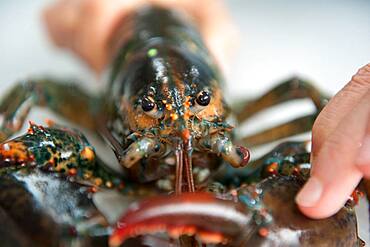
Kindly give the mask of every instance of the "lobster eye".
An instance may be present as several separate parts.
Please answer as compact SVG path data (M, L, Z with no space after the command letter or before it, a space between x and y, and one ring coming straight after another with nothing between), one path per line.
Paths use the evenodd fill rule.
M201 91L197 96L190 99L189 102L190 107L191 111L195 114L205 109L208 104L209 106L210 100L211 102L211 97L208 91Z
M199 93L196 99L196 102L201 106L206 106L210 103L211 97L208 92L204 91L203 91Z
M145 112L149 112L154 109L156 105L153 99L149 97L146 96L142 98L141 105L143 111Z
M144 96L141 101L141 107L145 114L151 117L158 119L162 117L163 115L163 111L160 110L152 97L148 96Z

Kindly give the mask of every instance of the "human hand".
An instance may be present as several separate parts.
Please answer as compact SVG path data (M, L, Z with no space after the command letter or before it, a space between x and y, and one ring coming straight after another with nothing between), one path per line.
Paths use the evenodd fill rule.
M206 44L213 54L220 65L224 70L228 62L228 58L232 50L234 49L237 32L226 10L227 8L218 0L115 0L59 0L45 10L44 15L45 22L50 35L55 44L61 47L67 48L71 50L81 58L94 70L99 74L109 62L110 57L109 43L110 39L122 18L139 7L146 4L152 4L185 12L194 20L205 40ZM223 30L220 34L219 30Z
M345 203L351 193L359 183L362 177L370 178L370 63L358 70L358 72L344 88L332 98L328 104L319 115L314 124L312 134L312 147L311 162L312 164L311 177L297 196L296 201L301 211L306 215L313 218L324 218L335 214Z
M109 41L113 29L126 10L129 11L133 4L131 0L126 1L114 0L107 1L99 0L59 0L54 3L44 10L44 21L50 36L52 40L57 46L67 48L71 50L84 61L94 70L98 73L102 71L108 61L106 45Z

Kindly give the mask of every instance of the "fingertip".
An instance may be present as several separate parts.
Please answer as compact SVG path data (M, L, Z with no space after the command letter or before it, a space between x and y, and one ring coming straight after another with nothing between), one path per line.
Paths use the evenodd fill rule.
M318 207L305 207L298 204L298 207L301 212L306 216L312 219L323 219L331 216L338 212L341 208L342 207L337 208L337 207L331 210L322 210L322 208Z
M336 212L335 210L327 210L326 206L324 211L323 208L320 204L320 199L322 198L324 189L323 184L317 177L311 176L309 179L297 195L295 199L298 207L303 214L310 218L315 219L320 219L325 218L330 216Z
M361 179L363 175L358 171L348 171L341 174L334 174L336 177L335 181L331 179L327 180L320 176L315 176L311 177L301 191L297 194L296 201L298 207L301 212L308 217L314 219L321 219L329 217L337 213L342 208ZM310 201L310 198L316 199ZM306 203L308 199L310 203Z
M309 179L298 194L297 195L295 199L297 204L304 207L311 207L316 205L320 199L322 195L323 191L323 185L321 181L318 178L314 177L310 177Z
M298 207L303 214L310 218L315 219L321 219L332 216L334 214L340 209L342 205L334 202L336 201L331 201L331 203L323 206L322 198L325 197L324 190L324 186L322 182L319 178L312 176L298 193L295 199Z
M300 211L306 216L313 219L323 219L331 216L337 213L344 205L347 200L348 196L344 196L343 198L334 198L329 201L328 201L324 198L323 197L327 197L327 195L323 195L320 199L319 202L312 206L307 206L300 204L297 200L297 205Z

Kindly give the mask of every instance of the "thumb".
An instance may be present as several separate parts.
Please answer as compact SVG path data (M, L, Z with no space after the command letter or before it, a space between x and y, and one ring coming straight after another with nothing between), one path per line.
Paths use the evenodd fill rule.
M344 204L363 176L363 172L357 164L357 160L361 145L366 135L370 111L370 90L367 91L358 104L353 108L351 112L342 118L338 125L326 139L316 157L313 164L314 168L312 171L311 177L297 196L296 201L302 212L308 216L314 218L324 218L332 215L338 211Z

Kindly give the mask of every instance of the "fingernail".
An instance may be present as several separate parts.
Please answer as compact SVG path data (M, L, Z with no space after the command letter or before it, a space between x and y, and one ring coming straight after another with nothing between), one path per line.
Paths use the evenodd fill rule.
M315 205L319 200L322 194L323 188L322 184L318 178L314 177L310 177L308 181L304 186L302 190L300 191L296 197L296 203L304 207L311 207Z
M367 135L364 139L361 145L357 159L356 163L359 165L370 165L370 135Z

